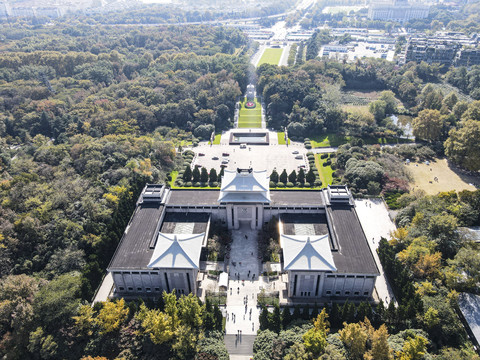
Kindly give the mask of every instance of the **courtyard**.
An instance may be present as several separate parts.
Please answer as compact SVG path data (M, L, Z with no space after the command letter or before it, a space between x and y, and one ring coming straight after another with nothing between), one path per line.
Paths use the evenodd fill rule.
M243 168L266 169L269 175L275 168L279 173L285 169L289 174L292 170L299 171L299 166L304 165L308 171L308 162L306 159L306 154L308 150L304 149L303 143L298 143L292 142L290 146L282 145L278 145L277 137L276 133L270 133L270 145L249 145L243 149L238 145L228 145L229 136L228 132L222 136L221 144L211 146L204 142L200 143L199 146L192 149L196 154L193 165L197 165L202 166L209 170L213 168L219 171L223 160L229 160L226 169L234 170L238 168ZM301 155L302 159L295 159ZM222 156L222 154L230 154L227 156Z

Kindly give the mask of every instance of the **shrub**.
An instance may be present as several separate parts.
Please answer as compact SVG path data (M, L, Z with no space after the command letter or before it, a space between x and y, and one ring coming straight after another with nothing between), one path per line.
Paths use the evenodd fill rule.
M181 180L177 180L176 183L177 186L182 187L184 186L184 182Z
M314 186L318 187L322 186L322 181L320 180L315 180L314 185Z
M306 141L310 142L310 139L309 138L305 138L304 141Z
M332 177L336 177L336 175L337 175L335 171L332 172ZM332 169L333 169L333 168L332 167Z
M218 182L214 182L210 183L210 186L213 187L218 187Z
M305 182L304 185L306 187L310 187L311 186L309 182Z
M195 182L193 185L193 187L200 187L201 185L201 183L199 182Z
M192 187L192 182L186 182L185 185L185 187Z
M298 187L303 187L303 184L300 182L296 182L295 186Z
M324 165L329 166L330 166L332 162L331 161L329 158L324 164Z
M336 153L330 153L330 158L335 158L336 157Z
M305 145L306 150L307 149L311 149L312 147L310 143L306 144Z
M333 163L330 165L332 170L335 170L337 167L335 163Z
M181 169L178 173L178 174L177 178L178 177L184 176L183 175L185 171L183 168L182 171Z
M293 141L297 141L299 139L295 136L290 136L289 134L289 138Z
M288 188L294 187L294 184L291 182L287 182L286 187L290 187Z
M286 187L285 186L283 182L282 182L278 182L276 186L280 188Z
M270 181L269 184L270 187L272 188L276 187L276 183L272 181Z
M313 172L317 177L319 175L319 171L315 168L314 170L313 168Z
M314 156L314 153L312 152L307 152L306 156L307 154L307 156L311 155Z
M322 154L321 154L320 158L323 159L329 158L328 157L328 153L324 153Z

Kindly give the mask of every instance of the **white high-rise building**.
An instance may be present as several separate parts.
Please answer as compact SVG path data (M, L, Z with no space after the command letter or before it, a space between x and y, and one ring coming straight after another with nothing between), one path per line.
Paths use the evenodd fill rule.
M413 19L420 19L427 18L429 14L429 10L430 6L422 3L410 3L406 0L395 0L392 2L382 2L374 1L369 5L368 18L372 20L393 21L403 23Z

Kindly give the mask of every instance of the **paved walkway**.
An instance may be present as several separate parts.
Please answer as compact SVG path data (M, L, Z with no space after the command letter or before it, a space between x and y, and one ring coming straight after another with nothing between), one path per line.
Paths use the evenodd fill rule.
M253 344L256 336L252 335L244 335L240 336L234 335L226 335L224 341L225 339L225 344L228 352L230 356L230 360L250 360L253 356Z
M93 301L92 306L96 303L99 302L103 302L108 300L108 296L109 296L112 290L114 284L112 274L108 271L106 275L104 278L100 287L97 292Z
M355 200L356 210L375 260L380 272L380 276L377 278L375 288L379 298L383 300L386 306L388 305L391 300L396 301L392 290L386 278L381 264L376 251L381 237L389 239L389 233L396 229L395 225L391 220L388 214L388 211L382 199L376 198L374 199L363 199Z
M258 258L257 239L257 230L251 230L249 225L243 223L239 230L232 230L233 241L231 245L229 275L229 287L227 297L227 302L225 311L227 316L226 329L226 334L236 334L241 330L243 335L255 335L259 327L259 308L257 308L257 295L260 291L263 282L259 278L259 272L261 268L261 262ZM255 276L254 282L251 278Z

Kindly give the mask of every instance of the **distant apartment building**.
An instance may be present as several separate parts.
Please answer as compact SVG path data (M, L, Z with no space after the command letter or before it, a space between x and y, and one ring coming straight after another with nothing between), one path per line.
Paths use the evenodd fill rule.
M467 49L462 49L458 51L456 56L454 60L454 64L457 66L467 66L467 67L475 65L480 65L480 48L465 48Z
M393 21L403 23L413 19L423 19L428 17L429 13L429 5L418 3L411 3L406 0L394 0L392 3L391 1L385 2L374 1L369 5L368 14L368 18L372 20Z
M434 37L417 36L411 37L408 42L401 62L406 63L412 61L416 62L437 63L447 66L470 66L480 64L480 48L478 48L477 37L469 38L463 34L455 33L437 33Z

